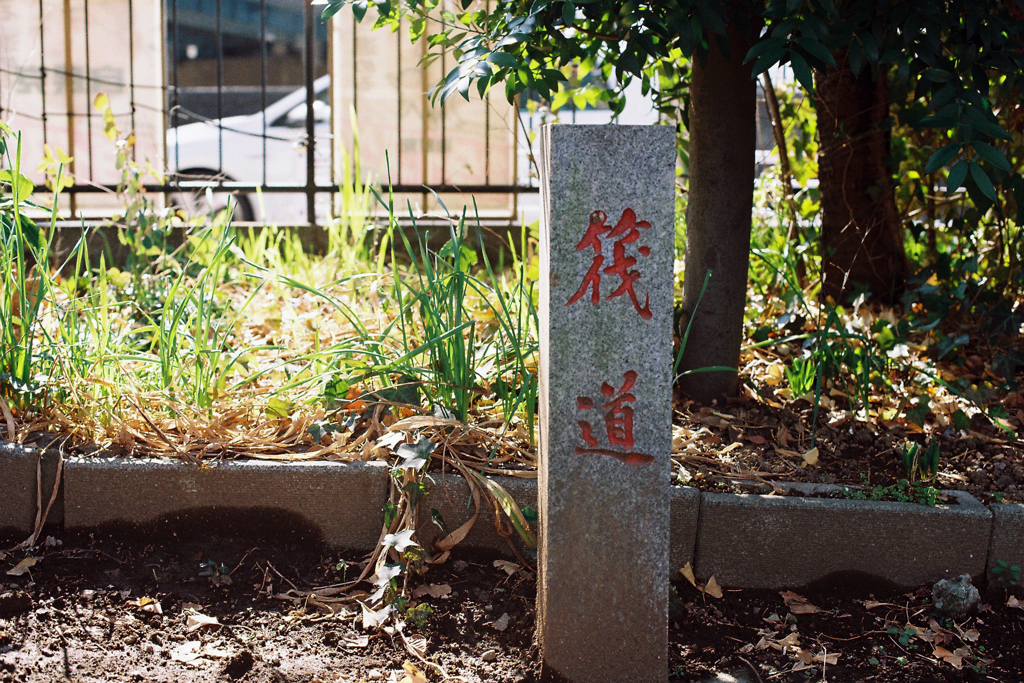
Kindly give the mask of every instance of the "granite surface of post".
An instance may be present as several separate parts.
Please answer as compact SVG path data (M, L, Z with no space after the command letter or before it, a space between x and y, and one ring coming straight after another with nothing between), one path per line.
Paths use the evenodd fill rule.
M669 528L668 507L671 436L671 374L676 135L669 127L553 125L541 129L542 226L541 230L540 415L538 634L546 680L583 683L666 681L667 661Z

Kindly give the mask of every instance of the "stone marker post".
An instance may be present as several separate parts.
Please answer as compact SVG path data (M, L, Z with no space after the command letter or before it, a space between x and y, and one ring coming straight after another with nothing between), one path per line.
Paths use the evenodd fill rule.
M540 417L538 633L546 679L574 683L641 683L667 680L668 588L674 230L675 131L667 126L553 125L542 128L540 165L542 208L540 285Z

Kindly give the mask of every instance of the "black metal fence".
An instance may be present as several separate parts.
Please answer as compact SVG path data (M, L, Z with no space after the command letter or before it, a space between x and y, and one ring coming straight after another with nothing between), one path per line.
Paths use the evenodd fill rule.
M41 0L8 2L17 15L4 21L21 27L19 40L0 39L0 118L30 128L43 145L60 148L70 156L74 182L66 189L73 216L82 195L113 192L117 183L102 173L105 162L97 150L105 114L92 106L97 93L115 90L123 95L114 118L141 140L144 134L160 139L143 141L164 162L165 182L145 182L144 188L171 200L192 195L233 195L251 203L256 193L299 195L304 198L304 223L318 223L317 199L338 193L337 166L332 158L338 117L325 116L323 103L332 104L332 70L330 28L320 22L318 9L305 0ZM431 178L430 188L439 193L510 194L536 192L536 186L515 174L495 182L490 171L493 142L488 108L483 142L486 171L482 182L459 183L451 178L449 131L441 111L440 178ZM410 156L403 121L402 38L399 34L393 58L400 64L393 102L397 110L397 148L391 159L395 193L424 193L423 183L403 183L403 164ZM209 160L216 145L216 163L186 164L183 150L188 136L203 138L189 143L204 149ZM150 28L158 20L161 31L157 55L138 24L143 15ZM291 148L289 172L282 179L275 152ZM360 43L353 27L350 62L354 84ZM273 120L268 117L289 98L302 101ZM118 40L128 48L123 60L110 52ZM142 133L138 118L155 121L160 121ZM350 106L359 113L360 102L354 87ZM242 163L246 174L228 172ZM250 205L242 218L256 218ZM38 191L46 192L40 178Z

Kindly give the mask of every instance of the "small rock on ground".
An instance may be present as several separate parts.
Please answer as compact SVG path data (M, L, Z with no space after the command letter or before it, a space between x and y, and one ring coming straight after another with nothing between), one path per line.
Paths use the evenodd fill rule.
M965 574L953 579L943 579L933 585L932 602L937 610L944 615L953 618L961 618L976 609L980 601L980 595L978 589L973 585L969 574Z

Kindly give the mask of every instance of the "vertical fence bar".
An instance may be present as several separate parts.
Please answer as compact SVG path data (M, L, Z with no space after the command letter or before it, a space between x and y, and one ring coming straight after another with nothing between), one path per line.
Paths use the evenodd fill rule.
M400 22L398 31L396 31L397 43L397 184L402 184L402 91L402 44L403 38Z
M261 50L261 113L262 121L261 125L262 169L262 185L267 186L267 153L266 134L267 123L266 119L267 97L267 44L266 21L266 0L260 0L260 28Z
M133 0L128 0L128 20L129 24L128 28L129 66L129 88L130 116L131 134L135 136L136 130L136 111L135 90L134 67L134 23ZM131 154L133 161L136 160L136 148L133 144L131 147Z
M519 95L513 96L512 106L513 148L512 163L513 167L512 174L512 186L518 189L519 185L518 172L519 174L519 126L520 122ZM515 190L512 196L512 207L513 221L518 217L518 207L519 191ZM529 145L529 139L526 135L526 141Z
M39 0L39 27L40 49L40 77L41 99L41 118L42 124L44 145L48 143L46 100L46 77L44 31L44 13L43 0Z
M352 65L352 108L356 115L358 121L358 86L357 77L358 73L357 64L357 39L358 35L357 30L359 22L353 20L352 25L352 55L351 59Z
M339 119L333 115L335 100L334 56L336 47L334 31L329 28L326 31L326 54L325 73L329 75L327 102L330 103L329 133L328 140L330 155L328 162L329 173L328 182L331 188L328 205L333 213L339 205L338 200L340 198L339 181L336 171L336 158L338 145L342 143L340 133Z
M93 160L92 121L92 111L93 103L91 87L90 39L89 32L89 0L84 0L84 32L85 62L86 112L87 141L88 155L89 176L90 180L94 180Z
M441 185L446 184L447 180L446 173L446 131L446 110L444 102L440 102L441 131L441 145L440 149L441 157ZM447 76L447 67L446 62L447 50L442 46L441 58L442 72L442 77Z
M72 159L69 165L69 173L74 177L75 137L75 118L74 85L72 46L71 0L64 0L63 7L64 47L65 52L64 59L64 77L67 130L67 153ZM69 199L71 216L74 217L77 209L76 195L70 192Z
M428 183L430 145L429 108L430 103L428 98L429 82L428 67L419 69L421 90L420 100L421 108L421 143L420 147L421 163L421 184L425 187L421 199L423 212L426 211L429 196L426 190ZM428 53L426 41L420 39L421 51L421 61Z
M485 184L490 185L490 177L491 165L490 161L491 143L491 128L490 119L491 115L490 96L490 90L482 97L485 108ZM490 0L485 1L485 14L489 14L490 10ZM512 183L515 184L515 179Z
M315 32L316 28L313 5L306 1L305 6L305 49L304 70L306 93L306 184L307 222L311 225L316 225L315 204L316 189L315 166L315 125L314 104L316 99L314 91L314 76L316 59L315 50Z
M169 36L167 24L167 0L159 2L158 23L160 32L161 70L158 76L160 84L160 107L162 122L158 128L160 136L161 164L161 171L166 171L168 167L167 133L169 124L167 113L167 73L166 69L167 49L169 42ZM164 208L169 207L170 183L166 178L162 184L163 188L162 196Z
M223 104L222 100L223 88L223 39L222 16L222 4L220 0L216 0L216 56L217 90L216 102L217 106L218 144L218 174L223 175L223 126L222 122L223 114Z
M483 101L485 108L485 184L490 185L491 169L491 125L490 92L488 91L484 96Z
M170 119L176 129L177 124L179 101L179 79L178 58L179 54L178 50L179 42L179 21L177 13L177 0L172 0L172 71L173 85L171 103L171 112L174 117ZM175 135L174 164L175 173L180 173L180 147L178 134Z

